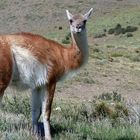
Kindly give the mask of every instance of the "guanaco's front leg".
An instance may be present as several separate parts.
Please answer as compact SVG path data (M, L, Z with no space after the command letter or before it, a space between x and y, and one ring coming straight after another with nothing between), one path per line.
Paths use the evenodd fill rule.
M44 92L44 87L42 87L38 88L32 89L32 132L33 134L38 136L39 132L38 127L38 121L40 117L41 113L41 106L42 108L41 103L41 94L45 93Z
M55 83L50 83L47 85L46 92L45 92L43 97L42 98L42 113L44 126L45 134L45 140L51 140L50 124L50 122L51 108L53 99L56 85L56 81Z

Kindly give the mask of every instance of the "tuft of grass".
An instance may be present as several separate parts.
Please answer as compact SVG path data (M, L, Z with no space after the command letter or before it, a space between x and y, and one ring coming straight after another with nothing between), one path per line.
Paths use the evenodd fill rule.
M125 36L129 37L133 37L133 34L131 33L127 33L127 35Z
M102 50L98 48L94 48L92 49L91 49L90 53L90 57L101 60L106 58L106 56Z
M136 62L140 62L140 54L136 54L138 55L133 55L129 57L131 61Z
M70 44L70 41L68 40L63 39L62 42L64 44Z
M104 33L97 33L99 34L95 34L94 37L95 38L99 38L106 37L106 34Z
M62 43L65 44L70 44L71 34L69 32L64 38L63 40L62 38Z
M122 57L124 54L120 52L113 52L115 53L111 53L111 57Z
M23 114L26 118L30 118L31 114L31 109L29 99L29 97L26 97L22 98L19 96L15 96L12 98L8 98L6 95L4 98L4 105L2 110L6 112L10 112L9 113L11 112L18 115L19 114Z
M115 46L113 45L108 45L105 47L110 48L115 48Z

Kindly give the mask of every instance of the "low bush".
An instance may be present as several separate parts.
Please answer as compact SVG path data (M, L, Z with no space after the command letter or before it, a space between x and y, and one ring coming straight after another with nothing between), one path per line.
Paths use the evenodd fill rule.
M108 30L108 34L120 35L121 34L129 33L128 36L129 38L130 36L129 37L130 34L131 32L131 38L132 36L132 32L134 32L138 30L138 27L132 26L128 26L125 28L120 25L122 24L117 24L115 27Z

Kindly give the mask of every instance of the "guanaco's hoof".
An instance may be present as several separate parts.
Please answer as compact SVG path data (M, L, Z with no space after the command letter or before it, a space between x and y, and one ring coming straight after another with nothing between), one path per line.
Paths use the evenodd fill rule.
M43 123L39 122L38 124L33 126L32 129L32 135L34 135L38 137L39 139L39 137L42 138L45 136L44 132L44 128ZM40 139L38 140L42 140L44 139Z

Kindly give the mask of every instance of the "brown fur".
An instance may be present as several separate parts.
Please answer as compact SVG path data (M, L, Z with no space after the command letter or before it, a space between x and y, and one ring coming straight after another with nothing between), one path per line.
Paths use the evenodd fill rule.
M51 69L48 73L49 78L48 80L49 82L53 80L54 81L58 81L60 77L62 77L64 73L68 72L69 70L76 69L81 65L82 61L82 56L80 52L75 45L72 45L68 48L67 48L56 42L52 40L46 39L44 37L37 35L36 35L29 33L17 33L17 34L2 36L0 42L0 62L2 63L0 66L1 75L0 78L0 83L2 83L4 85L4 90L9 83L11 78L12 72L12 60L11 47L13 44L27 49L30 50L30 51L36 59L43 64L46 64L51 67ZM3 88L0 88L2 90Z
M7 42L6 42L4 37L0 37L0 95L1 97L4 91L8 85L11 79L12 73L12 54L10 48L10 47Z

